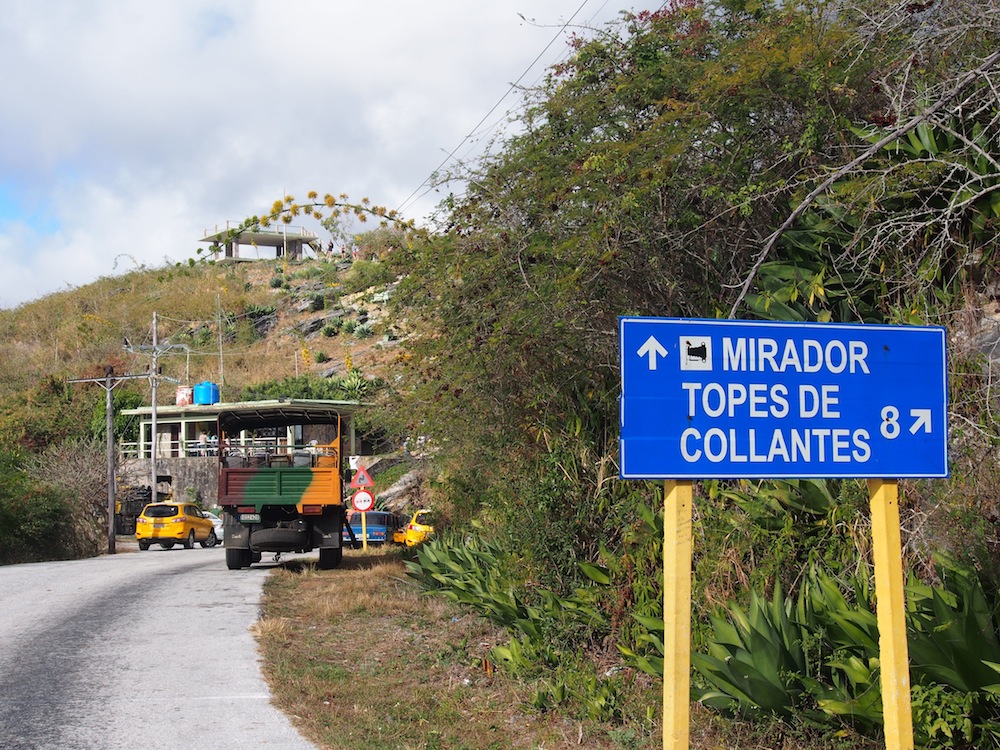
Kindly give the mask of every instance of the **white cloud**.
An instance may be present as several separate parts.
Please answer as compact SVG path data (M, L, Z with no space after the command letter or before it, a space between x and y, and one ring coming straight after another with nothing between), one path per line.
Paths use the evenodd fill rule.
M6 272L0 277L0 306L10 307L60 289L128 270L114 259L125 252L147 266L191 257L205 229L264 210L285 192L301 197L309 190L347 194L394 208L407 199L477 125L557 33L560 24L577 13L574 23L602 24L627 6L589 0L498 0L488 3L448 0L337 3L324 0L185 0L153 5L117 0L10 0L0 18L0 66L19 73L0 77L4 116L0 121L0 251ZM523 83L531 86L566 50L560 39ZM433 194L411 206L408 215L422 219L440 196ZM513 94L490 120L491 125L519 101ZM659 2L636 3L634 9L659 7Z

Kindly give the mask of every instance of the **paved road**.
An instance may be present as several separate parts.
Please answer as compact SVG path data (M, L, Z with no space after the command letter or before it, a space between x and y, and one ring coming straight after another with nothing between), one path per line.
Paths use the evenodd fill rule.
M163 550L157 547L145 552L128 552L87 560L0 567L0 750L118 750L126 748L178 748L314 750L315 746L301 738L286 717L270 705L268 688L261 677L256 646L248 629L258 617L259 595L269 567L265 564L243 571L227 571L222 547Z

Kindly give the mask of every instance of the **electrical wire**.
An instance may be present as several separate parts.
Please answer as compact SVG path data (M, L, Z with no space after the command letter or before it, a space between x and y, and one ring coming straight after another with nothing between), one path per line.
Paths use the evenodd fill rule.
M481 130L483 124L500 105L521 83L526 76L561 35L563 35L574 19L587 4L587 0L584 1L568 20L563 23L552 39L528 66L518 79L508 89L492 108L483 117L475 127L442 161L438 166L400 205L396 210L402 213L436 187L432 182L436 174L453 159L460 148L474 138L482 134L496 132L501 122L507 121L522 105L511 107L489 127ZM591 16L586 25L592 26L595 20L607 6L610 0L605 0ZM461 164L473 150L474 144L470 144L468 149L457 161ZM566 59L571 53L568 49L555 62L560 62ZM537 86L544 73L540 73L531 86ZM658 9L662 10L670 0L663 0ZM546 69L551 68L550 64Z
M510 84L507 90L474 127L431 173L400 205L396 210L401 213L414 201L426 195L433 187L429 184L435 174L451 161L460 148L469 141L486 121L518 86L551 47L564 33L567 28L586 5L589 0L584 0L571 17L564 22L553 37L527 67L514 83ZM503 119L509 115L509 110ZM427 190L420 192L426 186ZM607 4L606 0L602 7Z

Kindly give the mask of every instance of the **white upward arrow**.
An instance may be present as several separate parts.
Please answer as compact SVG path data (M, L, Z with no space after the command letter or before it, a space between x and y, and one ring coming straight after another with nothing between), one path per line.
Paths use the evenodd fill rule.
M910 409L910 416L915 418L914 422L911 426L909 430L911 434L915 434L922 426L925 433L929 433L932 431L931 424L931 409Z
M654 371L657 369L657 356L666 357L668 353L658 341L651 335L637 352L638 356L643 357L648 356L649 361L648 366L649 370Z

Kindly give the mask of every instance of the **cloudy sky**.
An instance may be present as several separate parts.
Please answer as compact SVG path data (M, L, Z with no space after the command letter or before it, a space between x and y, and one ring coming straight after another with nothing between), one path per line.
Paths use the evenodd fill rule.
M335 0L177 0L140 4L131 0L6 0L0 23L0 308L7 308L105 276L192 258L206 230L262 212L285 193L302 199L309 190L370 199L420 221L442 196L420 187L450 155L471 158L520 101L511 84L535 85L548 67L565 56L568 33L617 19L621 10L657 9L663 2L596 0L376 0L348 3Z

